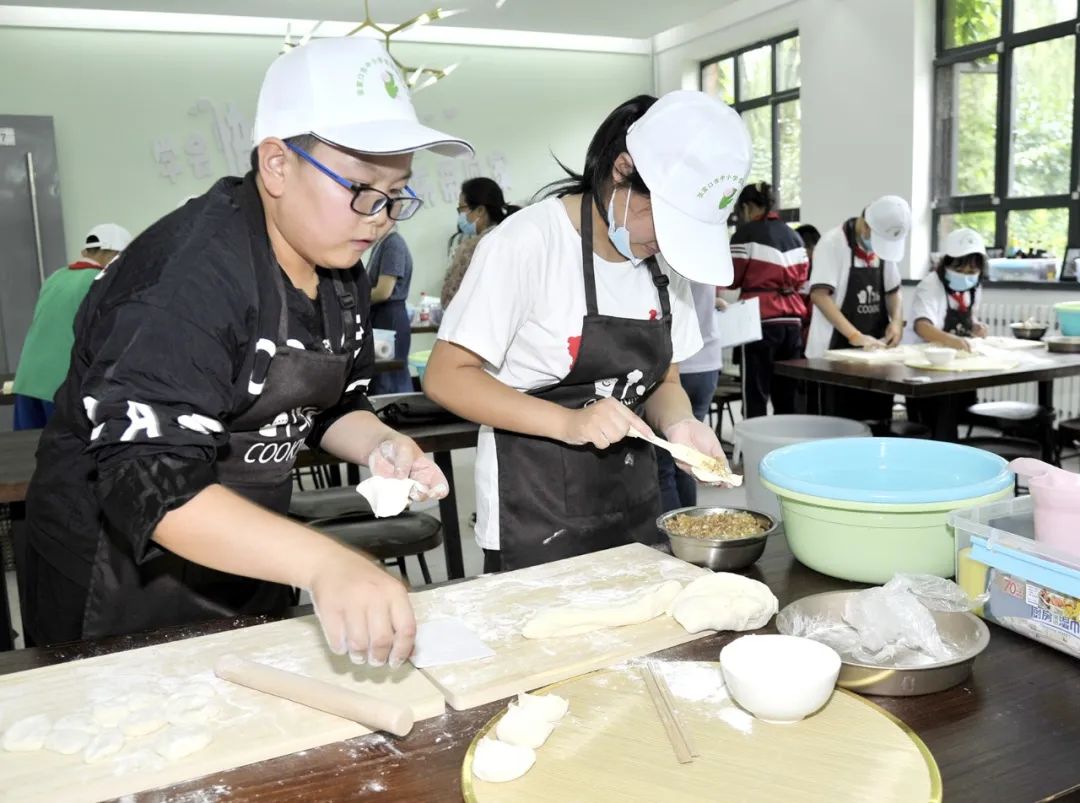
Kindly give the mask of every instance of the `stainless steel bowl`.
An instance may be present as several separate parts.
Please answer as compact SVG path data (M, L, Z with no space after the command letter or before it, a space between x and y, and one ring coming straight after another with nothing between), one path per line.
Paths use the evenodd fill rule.
M1054 336L1047 339L1048 351L1056 353L1080 353L1080 336Z
M1041 340L1049 328L1049 324L1029 322L1011 323L1010 327L1014 336L1020 339L1031 340Z
M757 511L741 508L717 507L690 507L670 511L657 518L657 527L668 537L673 555L687 562L716 571L738 570L752 565L763 553L769 536L777 530L778 522L769 515ZM671 532L667 523L677 515L702 516L734 512L746 512L754 516L767 528L763 533L740 539L714 539L683 536Z
M962 683L971 675L975 659L987 646L990 638L988 629L981 619L970 613L931 612L943 639L960 649L960 655L954 659L915 667L901 667L854 662L843 656L838 685L861 694L887 696L913 696L939 692ZM821 616L831 620L841 621L847 599L857 591L836 591L809 596L790 604L780 611L776 619L777 630L783 634L791 634L791 618L796 612L807 616Z

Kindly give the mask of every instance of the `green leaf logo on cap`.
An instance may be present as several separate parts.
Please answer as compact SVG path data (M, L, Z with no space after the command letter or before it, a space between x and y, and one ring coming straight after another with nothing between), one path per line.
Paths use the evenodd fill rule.
M398 94L399 90L393 74L387 71L383 73L382 77L385 90L388 96L393 100Z
M722 210L726 209L734 200L738 192L738 189L732 189L729 193L725 194L720 200L718 209Z

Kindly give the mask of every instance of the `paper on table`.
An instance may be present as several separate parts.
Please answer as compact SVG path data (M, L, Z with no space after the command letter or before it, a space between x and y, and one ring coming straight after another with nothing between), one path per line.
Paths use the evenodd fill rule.
M482 659L495 656L495 652L490 648L460 619L455 617L448 617L424 622L418 624L414 653L410 659L411 663L419 669Z
M762 335L759 299L755 297L729 305L725 310L716 312L716 320L720 345L725 348L737 346L747 343L761 341Z

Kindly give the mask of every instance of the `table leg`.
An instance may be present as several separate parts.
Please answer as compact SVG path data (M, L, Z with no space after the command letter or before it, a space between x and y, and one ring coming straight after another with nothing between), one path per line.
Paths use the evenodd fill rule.
M1052 417L1043 418L1045 423L1040 427L1040 439L1042 451L1042 458L1045 462L1054 464L1056 460L1055 437ZM1043 409L1054 410L1053 399L1053 380L1046 380L1038 383L1038 403Z
M435 463L446 477L449 489L446 497L439 502L444 542L444 550L448 575L448 579L465 578L461 538L451 455L450 450L433 453Z

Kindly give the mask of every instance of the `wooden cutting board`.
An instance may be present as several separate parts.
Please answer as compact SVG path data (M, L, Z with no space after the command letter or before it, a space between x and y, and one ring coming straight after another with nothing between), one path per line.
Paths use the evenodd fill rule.
M86 764L80 754L67 756L49 751L18 753L0 751L0 801L20 801L77 803L127 795L369 733L362 725L223 681L213 675L212 667L217 657L230 652L273 666L411 705L417 720L441 716L445 710L442 694L409 663L397 671L357 666L328 652L320 627L313 616L241 629L0 676L0 731L27 715L47 714L54 720L68 713L90 712L94 704L133 690L170 694L198 685L211 687L222 713L210 725L215 737L207 748L175 762L164 761L152 748L164 731L128 741L120 755L97 764ZM361 759L358 747L345 749L342 761Z
M1010 370L1018 366L1018 361L982 355L959 355L946 365L934 365L924 356L916 357L905 361L904 364L908 367L926 370L948 372L966 372L999 371Z
M874 364L899 363L918 354L918 349L908 345L902 345L896 347L884 349L870 349L854 348L827 350L824 355L825 359L841 361Z
M569 712L538 752L535 766L521 778L501 784L483 782L472 776L471 765L476 742L490 730L501 714L478 733L463 764L462 784L465 801L482 803L605 799L625 801L751 801L761 803L868 801L875 803L924 803L942 800L941 774L927 748L909 728L881 709L848 691L838 690L822 710L800 723L777 725L756 720L728 699L718 663L656 663L656 669L668 682L679 717L700 754L691 764L679 764L640 674L640 661L555 685L550 691L569 699Z
M449 616L461 618L497 654L491 658L423 670L445 696L452 708L463 710L636 657L710 635L711 631L690 635L671 616L663 615L646 623L591 632L579 636L531 640L520 635L525 622L540 611L553 606L591 606L623 601L666 580L679 580L685 584L709 572L640 544L631 544L595 553L413 594L413 602L419 621Z

